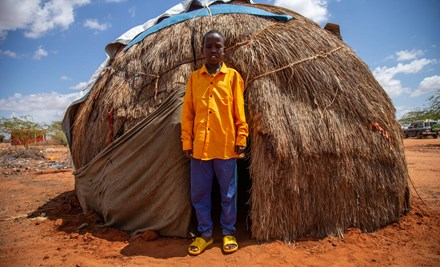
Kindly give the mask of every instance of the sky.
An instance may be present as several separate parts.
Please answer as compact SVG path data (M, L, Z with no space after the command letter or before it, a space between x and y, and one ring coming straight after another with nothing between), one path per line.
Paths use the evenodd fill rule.
M127 31L161 14L183 0L152 1L137 0L0 0L0 117L29 116L37 123L49 123L62 120L67 107L75 100L84 94L85 85L95 71L106 59L105 47ZM440 6L439 0L255 0L253 2L281 6L296 11L323 26L328 22L339 24L343 39L369 67L373 74L390 97L397 111L396 116L400 118L409 111L425 108L429 105L428 100L440 87Z

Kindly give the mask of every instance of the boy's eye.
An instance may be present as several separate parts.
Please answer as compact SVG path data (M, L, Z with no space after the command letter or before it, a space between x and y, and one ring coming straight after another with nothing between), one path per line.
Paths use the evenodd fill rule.
M223 45L221 44L205 44L204 48L205 47L207 49L213 49L211 48L222 49L223 47Z

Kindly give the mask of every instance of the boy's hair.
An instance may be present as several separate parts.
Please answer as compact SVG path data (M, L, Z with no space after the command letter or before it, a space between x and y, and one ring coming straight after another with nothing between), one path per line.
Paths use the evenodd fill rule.
M221 33L217 30L212 30L208 31L208 32L204 34L202 41L202 51L203 49L206 37L211 34L216 34L220 36L223 40L224 43L225 39L222 33Z

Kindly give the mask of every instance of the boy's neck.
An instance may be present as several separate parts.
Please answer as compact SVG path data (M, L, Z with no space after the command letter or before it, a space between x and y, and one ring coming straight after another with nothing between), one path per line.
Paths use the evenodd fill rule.
M206 63L205 66L209 74L215 74L220 71L222 64L222 62L217 63L219 64L213 65Z

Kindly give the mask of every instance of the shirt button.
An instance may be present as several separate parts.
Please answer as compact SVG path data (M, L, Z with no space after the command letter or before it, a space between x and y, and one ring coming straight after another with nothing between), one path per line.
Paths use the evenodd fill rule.
M209 131L210 129L211 128L206 129Z
M212 97L212 95L209 96Z
M210 82L210 84L213 84L213 82Z
M213 113L211 112L213 111L209 111L209 114Z

